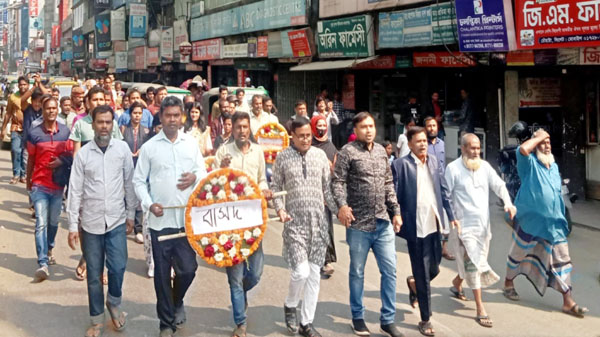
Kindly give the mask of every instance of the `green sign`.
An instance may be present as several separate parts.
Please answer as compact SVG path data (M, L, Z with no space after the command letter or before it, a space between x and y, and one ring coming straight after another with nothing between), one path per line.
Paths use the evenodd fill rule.
M361 15L352 17L318 22L318 35L317 40L319 57L366 57L374 55L373 41L372 18L370 15Z
M245 59L243 60L234 60L234 67L235 69L244 70L267 71L272 71L270 63L266 60L251 60Z
M433 38L432 45L451 44L457 43L457 37L456 16L455 7L450 2L437 5L432 5L432 22Z

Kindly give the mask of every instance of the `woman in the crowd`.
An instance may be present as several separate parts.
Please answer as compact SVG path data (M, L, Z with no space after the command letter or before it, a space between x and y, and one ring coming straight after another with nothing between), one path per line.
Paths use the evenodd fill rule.
M223 129L223 134L217 136L215 139L213 149L214 147L214 153L216 153L217 149L222 145L226 143L231 139L232 131L232 122L231 115L227 114L223 114L225 115L222 115Z
M210 135L210 127L207 126L202 112L201 105L198 101L193 103L188 103L185 105L186 115L186 120L184 126L184 132L190 134L197 139L202 155L206 157L212 155L213 146L212 145L212 141Z

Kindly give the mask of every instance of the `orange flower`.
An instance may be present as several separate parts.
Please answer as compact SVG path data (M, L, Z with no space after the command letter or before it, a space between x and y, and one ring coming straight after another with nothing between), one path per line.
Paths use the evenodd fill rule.
M277 123L266 123L259 128L255 134L255 138L262 147L265 155L265 162L269 164L274 164L277 154L289 146L289 136L285 128L281 124ZM281 145L276 145L271 143L267 143L261 144L261 139L281 139Z

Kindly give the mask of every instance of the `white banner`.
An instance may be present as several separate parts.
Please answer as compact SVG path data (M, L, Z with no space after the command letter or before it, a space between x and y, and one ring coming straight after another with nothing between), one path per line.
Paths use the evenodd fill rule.
M125 70L126 71L128 67L127 63L128 59L128 54L125 50L121 52L115 52L115 69L120 72L121 71Z
M188 42L189 42L189 39L187 31L187 21L185 20L177 20L179 21L174 21L174 48L177 49L181 43Z
M125 7L122 7L114 11L111 11L111 41L123 41L127 39L125 34L126 28L125 21L126 23L125 16Z
M232 202L218 203L202 207L192 207L190 214L193 231L194 235L198 235L224 231L228 231L258 226L263 225L263 212L261 199L255 199Z
M242 43L240 44L236 44L224 45L222 46L222 50L221 57L224 58L243 58L248 57L248 44L246 43Z
M163 28L161 36L160 53L161 58L163 63L168 62L173 62L173 33L174 31L172 26L167 28Z
M266 138L259 136L258 135L257 143L260 145L268 147L277 147L282 148L285 141L281 138Z

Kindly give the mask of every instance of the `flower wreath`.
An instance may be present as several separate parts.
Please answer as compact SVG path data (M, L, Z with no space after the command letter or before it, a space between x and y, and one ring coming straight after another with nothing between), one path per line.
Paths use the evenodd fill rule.
M215 160L215 156L207 156L209 157L205 157L204 159L206 171L209 173L213 170L213 164Z
M267 204L257 184L244 173L238 170L227 168L211 171L198 185L190 197L185 211L185 227L188 240L193 249L208 263L220 267L229 267L243 262L258 249L267 227ZM218 203L228 202L260 199L262 207L262 225L234 230L195 235L192 226L191 211L193 207L203 207Z
M261 145L263 149L266 163L270 164L274 163L278 153L280 152L289 146L289 136L285 128L280 123L266 123L259 128L255 135L256 142Z

